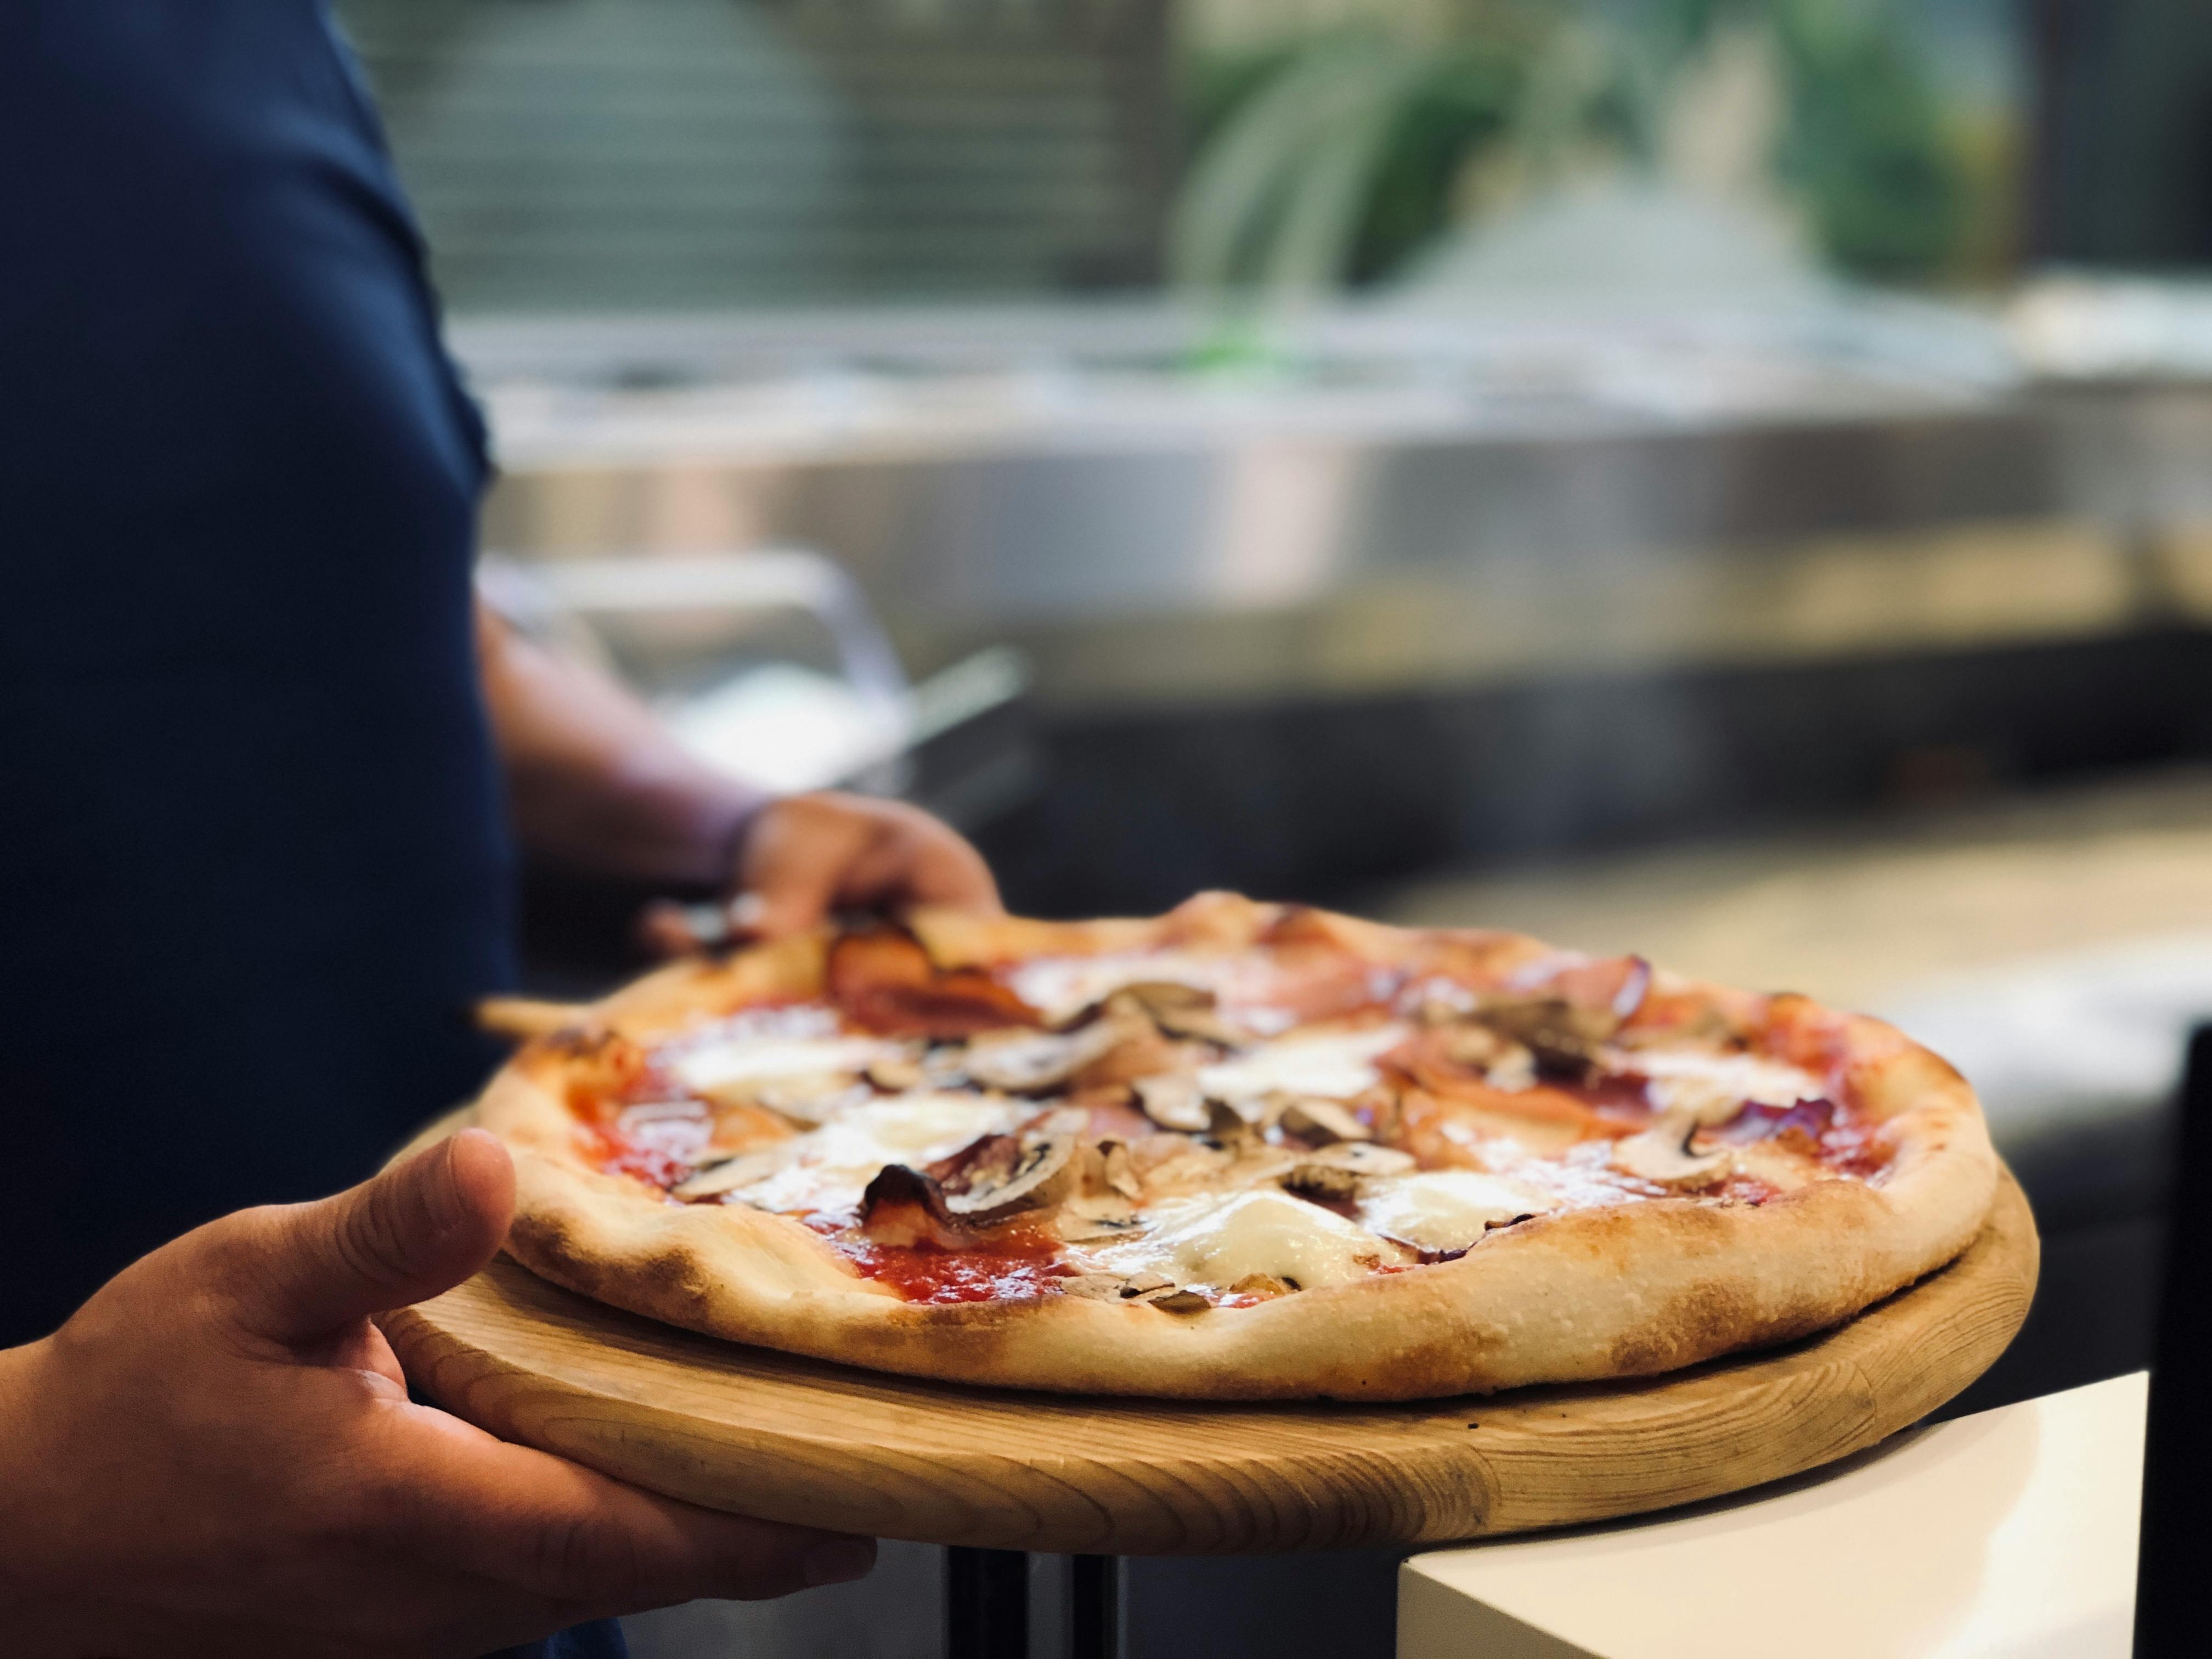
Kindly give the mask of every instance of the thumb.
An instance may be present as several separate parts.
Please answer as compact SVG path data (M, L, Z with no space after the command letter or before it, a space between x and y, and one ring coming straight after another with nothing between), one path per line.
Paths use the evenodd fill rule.
M251 1270L237 1275L246 1323L264 1335L287 1340L313 1340L364 1316L422 1301L453 1286L486 1265L505 1237L514 1205L514 1170L504 1145L483 1130L469 1129L414 1156L349 1191L314 1202L248 1213L263 1224L239 1244L255 1256Z

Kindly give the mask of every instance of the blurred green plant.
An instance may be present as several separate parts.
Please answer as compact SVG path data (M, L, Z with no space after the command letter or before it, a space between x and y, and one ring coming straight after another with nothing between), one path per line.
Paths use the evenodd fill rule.
M1923 279L1941 275L1958 252L1969 220L1968 164L1948 129L1932 74L1917 42L1890 0L1674 0L1680 18L1662 51L1676 60L1698 48L1717 28L1753 22L1771 28L1786 77L1789 119L1774 160L1778 176L1807 210L1822 251L1843 270L1879 279Z
M1603 9L1572 0L1451 0L1423 9L1421 28L1392 28L1387 11L1305 37L1200 57L1186 78L1196 160L1175 205L1169 236L1170 275L1194 286L1310 291L1386 278L1454 226L1598 167L1656 170L1667 96L1679 73L1724 28L1765 28L1774 44L1787 112L1769 167L1829 261L1847 273L1893 281L1940 277L1958 252L1972 213L1966 167L1916 40L1886 0L1652 0Z

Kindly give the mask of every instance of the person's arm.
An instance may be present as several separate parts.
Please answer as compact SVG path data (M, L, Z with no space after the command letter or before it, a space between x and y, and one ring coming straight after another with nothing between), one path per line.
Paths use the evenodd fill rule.
M190 1233L119 1273L53 1336L0 1356L0 1645L28 1659L141 1654L469 1656L536 1638L581 1621L705 1596L759 1598L861 1576L874 1559L869 1540L720 1514L647 1494L553 1456L501 1442L442 1412L410 1403L396 1357L368 1316L436 1294L478 1270L500 1245L514 1206L513 1165L495 1139L471 1130L341 1195L317 1203L242 1212Z
M950 827L905 804L828 792L775 799L750 789L692 759L636 696L607 676L526 639L479 605L478 643L488 708L507 776L517 835L534 851L572 868L647 883L721 889L750 896L747 926L769 935L811 927L835 907L932 903L996 909L998 892L982 858ZM648 916L648 934L665 948L680 949L690 936L672 910Z
M729 878L740 833L771 798L702 765L681 747L643 702L609 675L528 639L479 603L476 633L487 705L507 778L511 815L519 836L532 850L573 868L647 883L715 887Z

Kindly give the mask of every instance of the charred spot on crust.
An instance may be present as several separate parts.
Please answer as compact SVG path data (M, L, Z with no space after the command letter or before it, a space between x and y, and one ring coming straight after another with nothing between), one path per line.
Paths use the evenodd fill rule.
M711 1279L697 1254L685 1247L676 1245L656 1250L635 1264L635 1279L653 1291L655 1304L674 1303L691 1311L695 1321L712 1310Z

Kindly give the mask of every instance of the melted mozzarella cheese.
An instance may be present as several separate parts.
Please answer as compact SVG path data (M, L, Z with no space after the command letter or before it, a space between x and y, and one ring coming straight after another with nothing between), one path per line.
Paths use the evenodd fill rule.
M1430 1250L1454 1250L1466 1249L1480 1239L1489 1226L1558 1207L1554 1198L1526 1183L1474 1170L1446 1170L1371 1180L1365 1185L1358 1208L1361 1222L1375 1231Z
M1277 1091L1340 1099L1355 1096L1380 1080L1371 1061L1406 1039L1407 1028L1395 1023L1347 1032L1281 1038L1198 1072L1200 1087L1210 1097L1231 1101L1255 1098Z
M1626 1064L1648 1079L1647 1093L1656 1111L1690 1113L1702 1123L1718 1123L1735 1116L1746 1103L1787 1108L1802 1100L1821 1099L1828 1091L1818 1078L1799 1067L1749 1054L1728 1054L1694 1050L1638 1052Z
M903 1052L897 1045L869 1037L830 1036L736 1036L708 1042L685 1053L674 1061L672 1069L686 1088L700 1093L790 1078L856 1073L872 1063L900 1056Z
M1133 1274L1147 1271L1162 1273L1182 1285L1227 1289L1253 1274L1265 1274L1305 1289L1358 1279L1382 1258L1401 1259L1387 1243L1334 1212L1270 1188L1224 1197L1202 1197L1160 1206L1152 1213L1153 1226L1145 1237L1098 1253L1109 1270Z
M739 1190L735 1196L757 1207L784 1212L838 1208L856 1204L868 1182L889 1164L921 1166L950 1156L982 1136L1006 1131L1022 1116L1024 1109L976 1096L945 1093L905 1097L855 1106L801 1139L793 1163L765 1180Z

